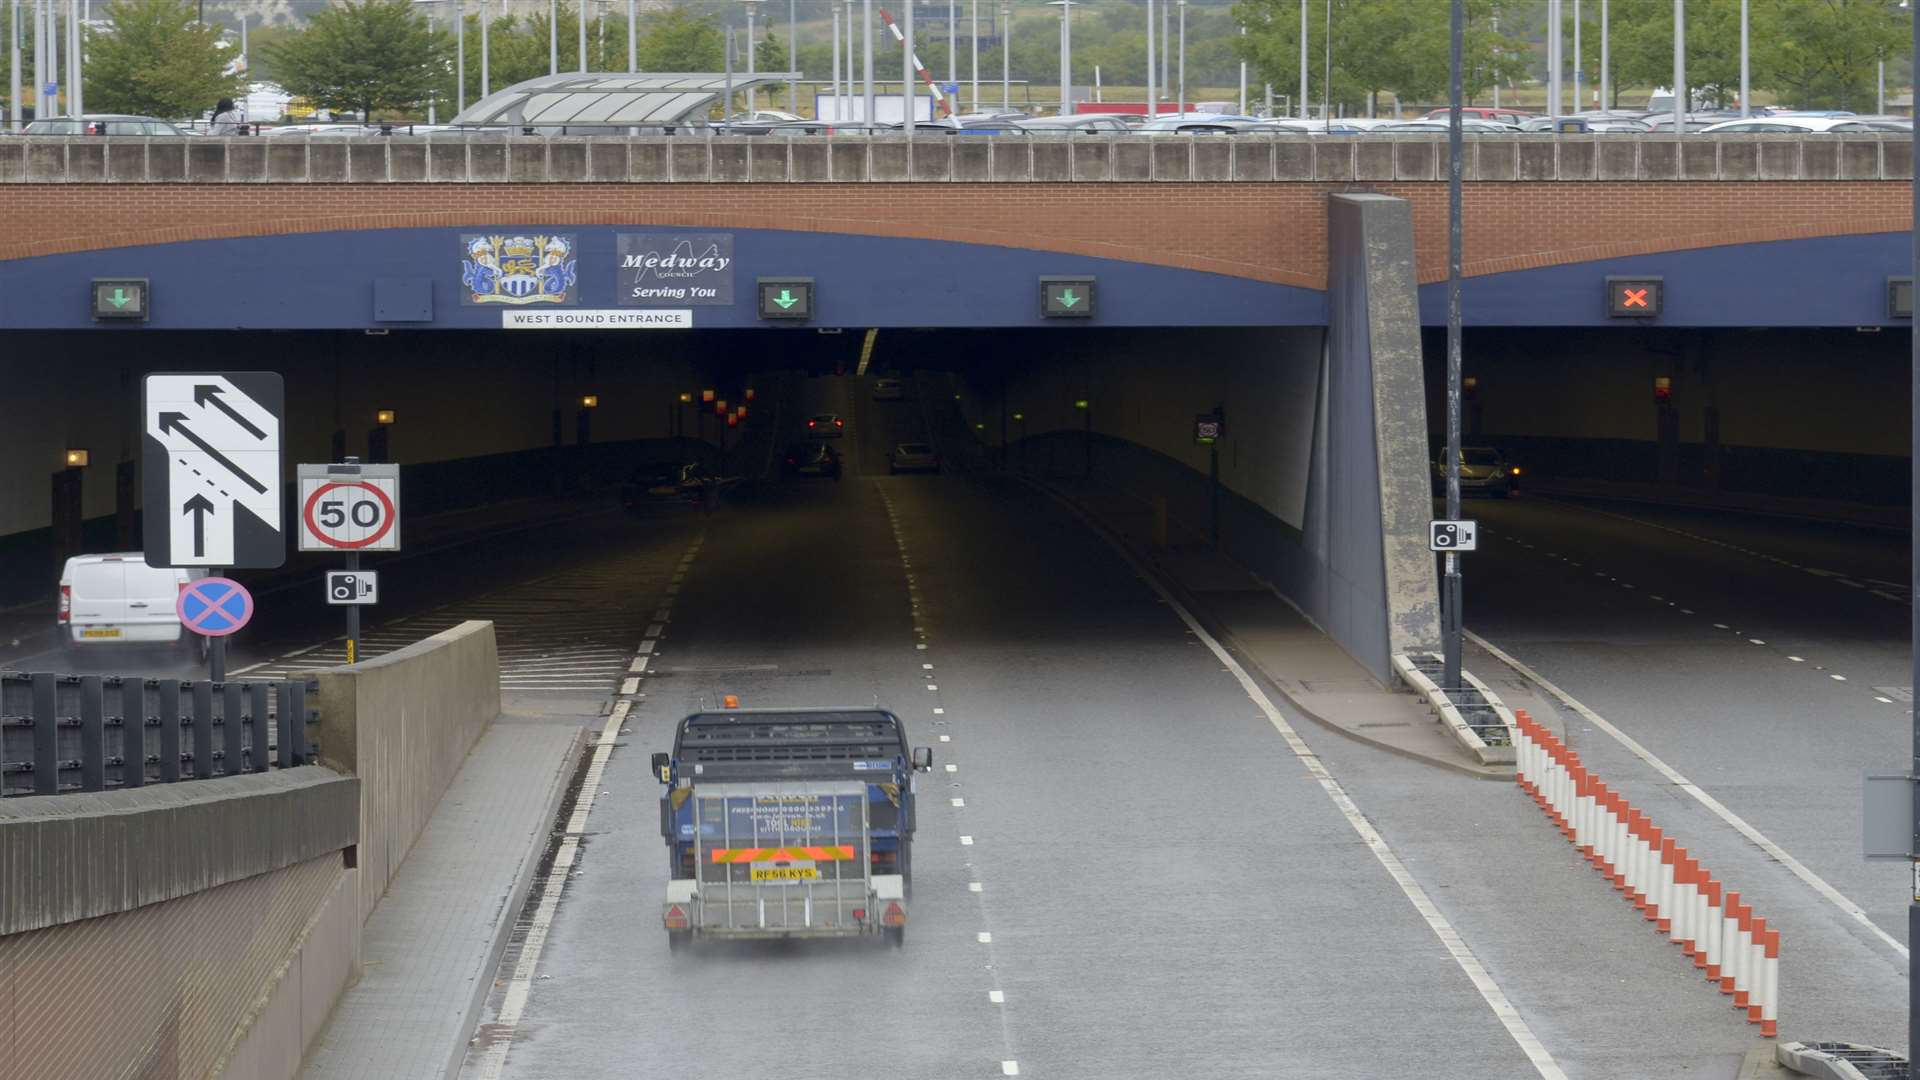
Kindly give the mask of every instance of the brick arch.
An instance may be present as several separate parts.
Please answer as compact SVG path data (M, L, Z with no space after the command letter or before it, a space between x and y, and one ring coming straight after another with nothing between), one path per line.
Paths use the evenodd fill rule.
M34 189L35 206L0 210L0 260L193 241L381 229L561 226L666 226L707 229L764 229L957 242L1114 259L1316 289L1324 284L1324 222L1318 220L1317 243L1283 248L1255 243L1203 203L1165 208L1161 217L1146 215L1113 185L1006 185L349 185L250 185L246 186L78 185ZM144 208L134 214L116 204L126 200Z
M1419 281L1445 279L1446 187L1438 183L1225 182L1221 183L509 184L73 184L9 187L32 197L0 200L0 260L191 241L377 229L593 225L781 230L944 241L1115 259L1312 289L1325 288L1327 193L1358 188L1408 199L1413 208ZM1909 186L1890 181L1648 182L1543 181L1467 183L1464 273L1473 276L1667 251L1794 239L1904 231L1912 227Z

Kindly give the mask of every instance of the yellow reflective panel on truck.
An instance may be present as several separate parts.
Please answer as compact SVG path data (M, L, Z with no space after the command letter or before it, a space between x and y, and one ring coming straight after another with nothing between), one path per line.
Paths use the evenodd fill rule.
M850 861L855 858L853 845L834 845L830 846L793 846L778 848L709 848L712 863L767 863L808 861L821 862Z

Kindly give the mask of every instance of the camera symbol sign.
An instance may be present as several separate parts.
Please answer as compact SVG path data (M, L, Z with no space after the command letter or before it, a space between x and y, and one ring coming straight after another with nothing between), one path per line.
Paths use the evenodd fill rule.
M326 575L326 598L329 605L372 605L378 603L378 573L373 571L355 570L351 571L329 571Z
M311 465L300 467L300 551L388 552L400 549L398 467L362 466L356 474L324 474Z

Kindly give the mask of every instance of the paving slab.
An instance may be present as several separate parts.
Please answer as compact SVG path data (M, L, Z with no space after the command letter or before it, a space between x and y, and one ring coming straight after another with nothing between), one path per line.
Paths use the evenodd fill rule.
M366 925L363 940L364 975L344 996L303 1066L303 1080L423 1080L448 1075L456 1068L513 920L531 882L591 717L504 715L479 740Z

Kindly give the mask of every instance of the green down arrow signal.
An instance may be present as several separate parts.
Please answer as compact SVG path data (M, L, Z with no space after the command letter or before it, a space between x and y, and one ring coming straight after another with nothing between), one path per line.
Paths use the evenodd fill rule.
M1075 294L1071 287L1069 287L1059 294L1058 298L1061 305L1069 309L1077 305L1081 298Z
M117 308L123 308L132 301L126 294L125 288L119 287L115 287L109 301Z
M773 302L777 304L784 309L789 309L800 301L792 296L790 289L783 288L778 296L773 298Z

